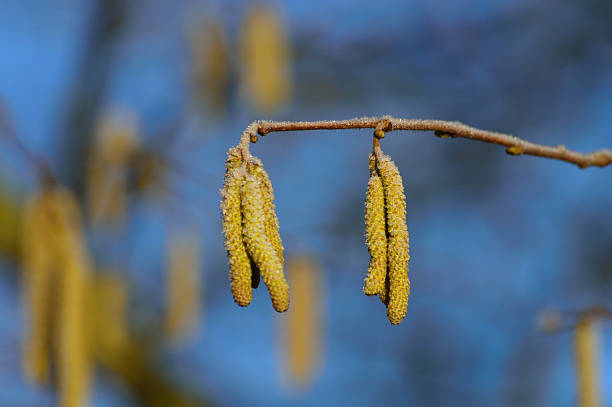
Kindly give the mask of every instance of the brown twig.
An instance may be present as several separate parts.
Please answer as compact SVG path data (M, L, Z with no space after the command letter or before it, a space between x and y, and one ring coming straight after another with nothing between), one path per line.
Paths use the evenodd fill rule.
M549 333L556 333L574 330L576 326L584 321L589 320L612 319L612 309L599 306L592 306L587 308L574 310L563 310L547 309L542 311L538 316L538 323L542 331Z
M15 147L18 149L28 163L34 168L42 186L47 187L55 183L55 177L50 167L45 160L28 149L19 137L10 118L6 107L5 107L0 100L0 136L2 136Z
M604 167L612 163L612 149L603 149L586 154L566 149L564 145L549 146L532 143L510 135L473 128L462 123L438 120L400 119L387 116L380 117L367 117L336 121L299 121L295 122L285 121L257 121L250 124L243 133L239 147L247 154L249 142L256 142L258 134L263 136L272 132L311 130L357 129L372 128L378 131L389 132L393 130L404 130L433 131L437 137L460 137L500 145L506 147L506 152L511 155L520 155L524 154L555 159L574 164L581 168L592 166Z

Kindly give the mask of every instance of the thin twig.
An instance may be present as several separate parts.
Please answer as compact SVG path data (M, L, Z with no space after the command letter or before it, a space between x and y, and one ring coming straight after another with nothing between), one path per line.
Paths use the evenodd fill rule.
M540 329L548 333L554 333L570 331L575 329L577 325L586 320L599 319L612 319L612 309L599 306L592 306L587 308L574 310L561 310L549 309L542 312L538 315Z
M256 141L258 134L263 136L272 132L311 130L355 129L371 128L388 132L395 130L433 131L439 137L460 137L500 145L506 147L506 152L511 155L520 155L524 154L555 159L574 164L581 168L592 166L604 167L612 163L612 149L603 149L586 154L566 149L564 145L549 146L532 143L507 134L487 131L471 127L459 122L435 120L403 119L384 116L382 117L367 117L336 121L300 121L296 122L284 121L257 121L250 124L243 133L239 147L248 154L248 143Z
M20 152L28 163L34 168L39 179L43 187L47 187L55 183L55 178L50 167L43 158L29 150L18 136L14 125L5 106L4 106L0 100L0 136L3 136L6 140L14 145Z

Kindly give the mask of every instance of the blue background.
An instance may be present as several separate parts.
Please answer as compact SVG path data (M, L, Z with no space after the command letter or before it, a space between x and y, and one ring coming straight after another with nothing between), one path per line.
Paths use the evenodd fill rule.
M128 224L119 237L89 236L96 263L121 267L132 283L135 328L161 311L164 234L175 218L196 220L203 233L204 316L196 339L186 346L162 348L158 357L175 381L219 405L280 406L288 405L569 406L576 404L571 332L549 335L537 330L536 317L546 307L570 310L609 305L612 282L612 169L580 169L567 163L528 156L509 157L501 147L458 139L439 139L422 132L392 132L381 145L397 164L404 178L411 249L410 275L412 287L407 318L400 326L390 326L381 302L363 295L360 288L369 262L364 240L363 211L371 130L274 133L252 146L252 153L263 160L275 189L278 216L287 253L314 253L322 265L323 355L311 387L302 391L292 390L283 377L278 322L286 317L272 311L265 290L256 290L253 304L244 310L232 304L218 208L227 148L237 143L245 125L260 117L236 87L232 89L225 117L216 117L194 102L186 27L203 16L223 22L233 47L249 1L140 1L127 4L115 44L95 66L107 69L105 82L90 73L82 75L88 35L99 16L94 0L3 0L0 6L0 96L23 143L44 158L69 186L76 169L65 162L79 158L76 136L65 129L75 87L102 86L99 109L126 107L138 114L145 143L178 119L177 141L167 153L171 168L166 176L171 198L161 202L133 199ZM296 0L272 3L284 21L292 47L293 98L269 118L288 120L337 119L388 114L398 117L456 120L481 128L510 133L531 141L585 151L612 146L612 3L605 1L388 1ZM15 273L0 273L0 406L52 405L53 391L31 387L22 376L19 355L25 328ZM10 142L1 142L0 175L22 197L36 187L34 173ZM92 406L134 406L128 391L109 376L98 375L91 401ZM612 337L603 323L602 386L606 404L612 404L609 374L612 370Z

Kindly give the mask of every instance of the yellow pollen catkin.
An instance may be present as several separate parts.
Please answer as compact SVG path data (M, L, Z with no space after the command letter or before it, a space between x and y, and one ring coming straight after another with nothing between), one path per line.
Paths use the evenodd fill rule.
M289 257L287 264L287 275L292 288L292 305L283 324L283 341L285 345L285 356L287 373L293 383L303 388L311 382L320 359L321 323L321 318L319 306L319 294L321 290L320 273L318 264L314 256L304 255Z
M597 407L601 405L599 390L599 369L598 365L599 355L599 335L595 321L590 318L585 318L578 323L575 329L575 357L577 381L578 403L579 407Z
M282 265L284 264L284 250L279 231L279 223L276 215L276 211L274 203L274 191L268 175L263 166L262 161L254 157L251 160L249 167L249 173L255 175L258 181L260 188L264 214L265 218L265 226L266 234L276 253Z
M128 161L137 149L139 144L138 140L137 121L132 115L126 112L116 112L104 115L99 119L96 130L94 147L89 154L87 165L87 195L88 215L97 226L118 226L124 218L127 208L127 197L126 193L127 183Z
M35 200L32 207L35 215L32 223L25 228L37 225L33 246L46 244L35 249L43 252L47 262L41 271L48 275L47 287L41 287L45 296L55 298L51 304L48 299L43 302L54 311L47 327L41 334L45 336L52 336L50 340L56 353L57 379L59 394L59 406L67 407L87 405L92 370L91 339L88 333L87 314L87 286L90 273L90 264L82 233L79 206L71 191L58 187L45 189ZM33 270L26 263L26 276L31 279ZM34 258L29 261L41 262L41 259ZM30 250L26 243L24 251ZM39 322L33 320L34 325Z
M168 242L167 277L167 308L165 329L171 338L179 341L185 339L194 329L199 317L201 305L200 256L200 244L197 233L187 232L181 234L173 233Z
M381 155L376 163L377 169L383 183L386 212L388 242L387 253L389 284L389 293L387 315L392 324L399 324L406 315L408 299L410 290L410 283L408 277L409 243L406 222L406 209L405 198L402 180L398 169L388 156Z
M47 382L49 374L49 361L53 332L53 323L55 318L54 289L55 270L53 266L53 257L47 207L46 202L41 196L36 196L28 201L25 207L22 225L22 254L24 265L24 294L29 323L29 331L26 338L23 356L23 367L26 377L33 383L42 384Z
M243 218L243 228L242 232L245 245L250 258L254 261L261 274L262 279L268 288L274 309L279 312L285 312L289 306L289 294L288 285L283 274L282 265L275 251L266 234L265 225L265 218L259 182L255 176L247 174L240 190L240 199Z
M363 290L366 295L370 296L379 294L384 303L386 297L385 282L387 271L387 242L386 231L385 206L383 184L381 179L373 168L371 168L371 173L367 188L365 207L366 243L370 256L370 261L367 276L364 282Z
M221 204L221 208L223 224L223 232L225 236L225 247L228 255L230 266L230 275L231 289L234 300L239 306L247 306L252 302L251 273L251 261L247 253L243 240L242 232L243 224L240 199L240 190L244 171L240 172L240 168L231 168L236 163L230 151L227 162L228 170L225 177L225 185L221 192L222 197Z
M243 24L240 38L242 51L242 81L251 105L259 112L270 112L275 110L289 99L291 91L290 66L290 46L282 22L274 9L266 6L256 6L250 10Z
M128 291L127 284L124 276L112 270L106 270L101 273L94 274L90 280L89 287L89 299L91 318L91 328L94 351L98 358L105 354L114 353L121 349L127 342L129 338L127 319Z
M230 56L228 40L225 29L219 21L207 20L200 23L190 31L190 38L192 66L192 73L196 95L205 102L216 116L221 116L225 113L230 79Z

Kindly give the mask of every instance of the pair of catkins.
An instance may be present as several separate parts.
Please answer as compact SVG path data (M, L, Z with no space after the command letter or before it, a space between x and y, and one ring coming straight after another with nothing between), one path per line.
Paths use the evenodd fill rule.
M278 229L278 222L273 201L273 188L260 160L236 147L229 150L226 162L226 172L221 204L225 245L230 263L230 276L232 293L236 303L241 306L248 306L252 300L252 288L258 287L260 274L268 288L275 311L285 312L289 305L288 285L283 274L283 249ZM407 273L409 256L408 235L406 224L406 207L402 179L396 166L382 151L376 142L369 161L370 175L367 190L365 206L366 242L370 256L368 272L363 289L364 293L369 296L378 295L387 308L387 316L392 324L399 324L406 315L410 284Z
M402 180L398 168L389 157L384 154L376 142L374 150L370 157L369 164L370 176L367 188L365 207L366 242L370 256L370 260L367 277L364 282L363 290L366 295L371 296L378 295L387 308L387 315L391 323L395 325L400 323L406 315L408 299L410 291L410 282L408 277L409 241L406 223L406 209L405 198Z

